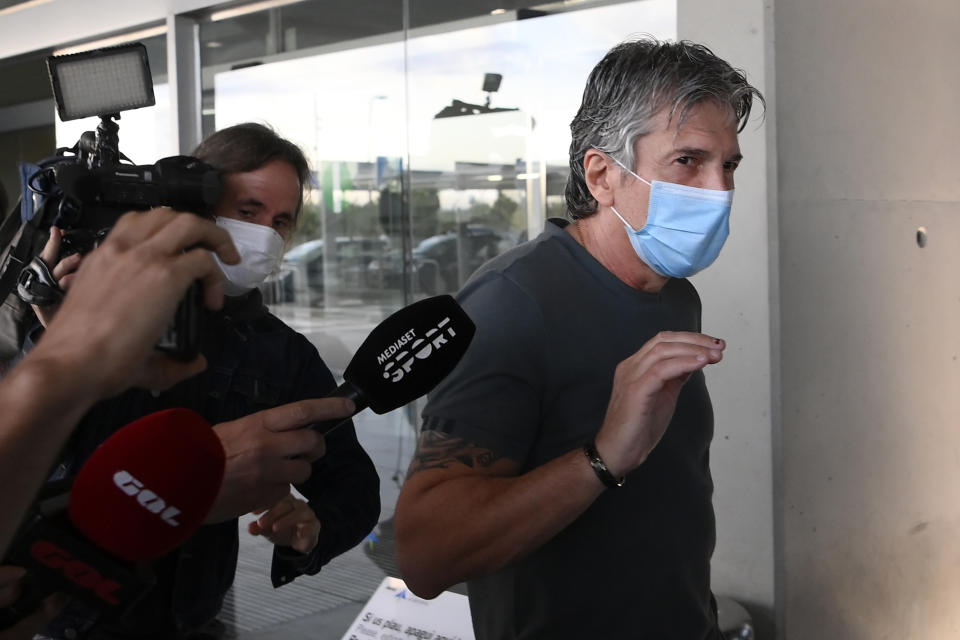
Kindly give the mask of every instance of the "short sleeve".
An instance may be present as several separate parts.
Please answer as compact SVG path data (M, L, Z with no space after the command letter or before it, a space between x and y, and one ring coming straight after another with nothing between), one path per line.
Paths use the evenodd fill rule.
M423 414L423 429L441 431L519 462L524 460L535 440L540 422L544 359L543 355L542 314L538 304L512 280L501 272L489 271L466 285L457 298L476 326L476 333L466 353L455 369L429 395Z

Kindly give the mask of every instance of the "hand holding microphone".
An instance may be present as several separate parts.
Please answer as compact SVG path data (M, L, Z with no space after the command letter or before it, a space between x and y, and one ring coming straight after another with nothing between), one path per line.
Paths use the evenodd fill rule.
M298 401L213 427L226 452L227 466L221 494L207 518L208 524L273 507L289 493L289 485L305 481L311 473L310 463L324 454L322 434L326 434L366 407L382 414L403 406L428 392L453 369L468 348L476 327L457 302L448 294L420 300L399 310L380 323L362 343L344 372L344 383L325 398Z
M271 508L289 494L290 485L305 481L311 474L311 463L326 453L323 435L304 428L308 424L326 420L342 420L355 412L354 402L344 398L322 398L303 400L252 414L236 420L215 425L212 430L220 440L226 456L226 469L221 491L206 519L207 524L228 520L250 512Z
M468 348L476 329L475 325L452 296L440 295L421 300L399 310L380 323L363 342L343 373L344 383L329 395L349 398L356 404L356 410L347 416L310 425L310 429L326 434L369 405L376 414L384 414L411 402L430 391L453 370Z

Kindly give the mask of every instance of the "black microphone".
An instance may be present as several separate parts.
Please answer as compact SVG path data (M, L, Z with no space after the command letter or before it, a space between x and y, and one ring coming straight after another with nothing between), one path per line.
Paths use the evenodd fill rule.
M12 606L0 610L0 629L6 628L32 612L52 593L63 592L94 613L99 621L118 618L154 585L154 575L144 563L170 551L195 533L216 499L224 473L225 457L221 443L208 422L189 409L170 409L149 414L120 429L101 444L79 471L75 479L51 483L41 493L31 515L15 539L2 563L26 568L28 572L21 583L21 596Z
M380 323L363 342L343 373L344 383L326 397L348 397L356 404L356 411L348 417L328 420L307 426L325 435L367 406L379 415L398 408L426 394L451 372L467 350L476 329L475 324L451 295L440 295L421 300L399 310Z

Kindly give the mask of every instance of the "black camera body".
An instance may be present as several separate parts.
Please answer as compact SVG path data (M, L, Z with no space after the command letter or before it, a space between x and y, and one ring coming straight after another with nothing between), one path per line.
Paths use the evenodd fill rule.
M63 240L63 255L74 253L85 253L97 246L121 214L134 210L144 210L158 206L166 206L176 210L204 215L212 215L212 208L220 195L220 174L208 165L190 156L175 156L162 159L153 165L114 165L89 168L77 163L63 163L53 167L54 179L62 193L57 216L58 225L66 231Z
M58 149L56 156L41 163L37 171L25 181L23 198L31 198L45 213L39 217L64 231L58 261L75 253L85 254L97 247L122 215L130 211L164 206L209 218L221 192L221 173L198 159L187 156L174 156L162 159L151 165L133 165L119 152L119 110L153 105L154 99L145 49L141 43L46 59L60 118L64 121L96 114L101 120L95 131L85 132L73 148ZM194 283L178 307L175 319L156 347L178 359L191 360L198 354L203 315L199 283ZM25 302L39 305L55 303L63 294L50 272L54 267L36 258L19 273L17 293ZM116 81L114 65L119 59L138 72L117 86L117 95L89 95L97 73Z
M159 160L154 165L100 165L92 168L79 161L64 161L53 165L47 175L52 177L56 202L46 206L58 206L54 224L64 230L59 260L75 253L85 254L96 248L107 235L120 216L132 210L145 210L160 206L210 217L221 190L220 172L190 156L174 156ZM202 296L196 282L178 306L174 320L156 347L179 360L192 360L199 352L203 317Z

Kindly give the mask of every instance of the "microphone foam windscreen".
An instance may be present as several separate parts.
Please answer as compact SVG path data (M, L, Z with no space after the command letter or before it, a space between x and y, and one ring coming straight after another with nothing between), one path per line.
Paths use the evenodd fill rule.
M68 511L74 526L92 542L116 557L133 562L155 558L173 549L190 537L202 523L218 494L225 470L225 456L221 443L208 422L196 412L178 408L156 412L143 417L122 428L101 444L77 474L70 497Z
M451 295L439 295L421 300L399 310L380 323L360 346L344 372L343 378L357 389L374 412L382 414L404 405L429 392L454 368L466 351L476 330L474 323Z

